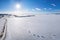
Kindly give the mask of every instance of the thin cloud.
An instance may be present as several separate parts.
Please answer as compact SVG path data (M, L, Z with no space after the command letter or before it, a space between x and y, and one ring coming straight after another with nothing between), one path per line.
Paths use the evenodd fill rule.
M34 8L39 11L42 9L38 8Z
M51 4L52 6L56 6L56 4Z
M32 9L32 11L35 11L35 9Z
M52 8L47 9L50 10L52 10Z
M47 8L44 8L44 10L47 10Z

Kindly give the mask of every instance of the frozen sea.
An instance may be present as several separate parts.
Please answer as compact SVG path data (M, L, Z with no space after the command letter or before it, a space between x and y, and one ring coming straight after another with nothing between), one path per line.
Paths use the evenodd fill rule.
M11 17L7 18L7 32L5 40L60 40L60 15L36 15L32 17L19 17L21 18L17 17Z

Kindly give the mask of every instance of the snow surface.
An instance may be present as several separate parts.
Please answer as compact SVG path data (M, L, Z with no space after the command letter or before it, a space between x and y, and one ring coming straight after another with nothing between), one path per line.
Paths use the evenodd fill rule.
M25 17L21 18L15 17L11 17L6 20L8 20L7 23L7 32L6 39L4 40L60 40L60 15L37 15L33 17Z
M2 32L5 21L5 18L0 18L0 34Z

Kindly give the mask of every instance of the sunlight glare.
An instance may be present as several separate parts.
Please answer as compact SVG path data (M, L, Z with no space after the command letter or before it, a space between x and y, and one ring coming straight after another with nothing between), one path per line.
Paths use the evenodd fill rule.
M21 8L21 4L16 4L16 9L20 9Z

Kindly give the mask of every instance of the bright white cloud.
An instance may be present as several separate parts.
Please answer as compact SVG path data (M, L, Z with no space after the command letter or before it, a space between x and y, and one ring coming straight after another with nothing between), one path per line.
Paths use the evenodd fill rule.
M56 4L51 4L52 6L56 6Z

